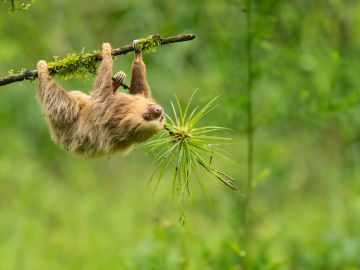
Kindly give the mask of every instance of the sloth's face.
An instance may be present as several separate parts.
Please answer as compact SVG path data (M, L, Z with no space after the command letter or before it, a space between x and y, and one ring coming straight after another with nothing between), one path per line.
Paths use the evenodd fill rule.
M130 107L130 111L125 121L132 124L126 125L132 127L133 131L134 140L138 141L142 141L146 140L161 130L164 126L165 120L165 116L163 108L159 105L155 103L152 99L138 97L136 100L134 100Z
M142 116L145 121L157 121L161 123L163 123L165 118L164 113L164 111L160 105L154 104L149 104L147 105L147 109L146 111Z
M143 124L141 125L143 130L145 129L151 132L155 133L159 131L164 127L165 117L164 111L162 107L159 105L151 102L146 105L144 112L142 114L142 116Z

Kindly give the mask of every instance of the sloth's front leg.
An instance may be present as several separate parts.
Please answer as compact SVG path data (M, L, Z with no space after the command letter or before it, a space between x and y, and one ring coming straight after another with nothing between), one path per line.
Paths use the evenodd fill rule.
M115 93L120 86L123 86L124 88L128 88L128 87L124 82L126 78L126 76L125 72L121 71L117 72L112 78L113 93Z

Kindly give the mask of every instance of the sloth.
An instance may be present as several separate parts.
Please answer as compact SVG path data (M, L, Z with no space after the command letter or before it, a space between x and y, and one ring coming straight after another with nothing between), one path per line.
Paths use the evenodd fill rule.
M111 52L111 45L103 42L102 49L102 61L90 96L80 91L71 91L67 92L50 77L46 62L42 60L37 63L38 76L39 82L37 96L50 130L51 136L54 142L69 151L87 157L94 157L105 156L117 152L129 153L134 145L147 140L163 128L165 119L163 108L154 101L146 76L146 69L140 52L135 51L135 55L132 65L132 75L129 93L116 92L119 87L124 82L126 75L122 70L112 77L112 70L113 64ZM134 49L137 41L134 41Z

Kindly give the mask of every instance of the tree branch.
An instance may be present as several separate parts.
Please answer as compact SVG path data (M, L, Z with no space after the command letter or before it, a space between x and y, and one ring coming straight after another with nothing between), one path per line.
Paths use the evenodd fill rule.
M2 86L16 82L26 80L33 80L38 77L37 70L25 70L24 72L0 78L0 86ZM172 43L187 41L193 40L196 36L192 34L183 34L185 35L180 35L164 38L160 38L160 45L164 45ZM126 54L130 52L134 51L133 44L128 44L122 47L112 50L112 55L115 56ZM92 54L94 55L90 55L90 57L93 57L95 61L101 61L102 59L101 54L97 53ZM52 70L51 75L56 74L56 70ZM159 38L156 34L154 37ZM86 61L86 59L83 60Z

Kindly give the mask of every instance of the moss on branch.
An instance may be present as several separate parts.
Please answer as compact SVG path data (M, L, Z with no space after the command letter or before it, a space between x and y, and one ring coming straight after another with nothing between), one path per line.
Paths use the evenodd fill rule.
M64 79L68 79L74 77L84 78L89 73L95 75L97 69L98 63L102 60L101 51L94 51L91 53L82 53L78 55L74 53L68 54L65 58L61 59L54 57L54 61L47 64L51 75L57 75ZM195 35L191 34L186 34L182 35L179 35L166 38L161 38L160 35L153 35L139 39L134 48L133 44L129 44L113 50L111 55L116 56L128 53L135 50L145 52L145 53L154 52L157 47L161 45L191 40L195 38ZM16 74L11 73L7 76L0 79L0 86L6 85L12 83L25 80L33 80L37 78L37 70L23 69L22 71Z

